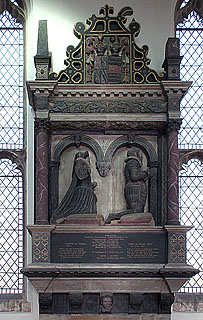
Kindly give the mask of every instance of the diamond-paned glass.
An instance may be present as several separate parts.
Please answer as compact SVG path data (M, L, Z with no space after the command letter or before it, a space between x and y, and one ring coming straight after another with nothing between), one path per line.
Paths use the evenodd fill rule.
M191 159L193 160L188 161L187 165L183 165L184 169L180 171L179 178L179 192L180 198L179 202L180 206L180 216L181 224L188 226L193 226L192 230L187 233L187 259L189 264L193 265L197 269L201 270L199 274L189 280L181 289L182 292L199 292L203 293L203 167L199 160Z
M23 277L19 270L23 267L23 189L22 174L20 171L12 161L8 159L0 159L0 233L1 237L0 246L0 294L21 294L23 291Z
M181 62L180 74L183 81L191 81L193 82L188 92L182 100L181 105L181 109L182 125L179 134L179 148L184 149L203 149L203 21L194 10L188 16L183 22L177 25L176 37L180 39L180 55L184 57ZM192 225L193 229L187 233L187 261L201 272L193 277L181 288L180 292L203 293L203 271L202 267L203 263L203 203L203 167L198 160L193 159L183 166L185 170L181 170L179 174L179 192L180 220L182 225ZM184 0L181 7L182 8L190 1Z
M6 10L0 16L0 149L8 149L23 148L23 71L24 48L23 31L23 26L16 21Z
M181 68L180 70L181 80L186 81L193 81L192 85L183 99L181 103L181 111L182 123L179 135L179 147L183 149L203 149L203 143L202 139L203 133L203 19L200 18L194 10L182 23L178 24L176 35L180 40L180 55L184 57L181 62Z

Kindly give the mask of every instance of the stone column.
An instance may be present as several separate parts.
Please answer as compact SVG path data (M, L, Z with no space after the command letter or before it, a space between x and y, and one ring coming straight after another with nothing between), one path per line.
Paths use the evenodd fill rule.
M168 183L168 213L167 224L179 224L179 208L178 183L178 178L179 162L178 141L178 130L180 126L180 120L171 120L173 121L169 121L168 128Z
M36 212L35 219L35 224L48 224L48 121L39 119L35 122L36 142L35 156L36 162L36 201L35 208Z

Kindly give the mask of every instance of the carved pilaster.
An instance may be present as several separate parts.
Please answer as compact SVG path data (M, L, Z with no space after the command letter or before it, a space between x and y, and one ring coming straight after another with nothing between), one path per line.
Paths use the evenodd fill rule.
M180 120L172 121L170 121L168 125L168 180L168 216L167 223L170 224L179 224L179 215L178 194L178 173L179 163L178 142L178 131L180 124Z
M34 225L32 226L27 226L27 228L32 237L32 263L46 263L50 262L51 242L51 233L54 227L49 225Z
M169 233L169 249L168 262L171 263L181 263L185 262L186 258L186 238L184 233Z
M34 232L32 236L32 241L33 245L32 249L33 257L32 261L37 263L38 262L50 262L50 233L48 232Z
M36 142L36 224L48 224L48 120L40 120L35 122Z
M190 230L193 227L177 226L167 226L166 224L165 229L167 230L168 234L168 263L169 265L176 264L186 264L186 232Z

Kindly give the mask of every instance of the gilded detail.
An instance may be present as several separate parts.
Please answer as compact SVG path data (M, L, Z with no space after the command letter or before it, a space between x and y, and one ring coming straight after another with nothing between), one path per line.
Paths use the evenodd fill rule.
M66 69L61 71L59 74L53 73L49 74L49 79L58 80L58 82L73 84L126 84L157 83L164 79L164 74L157 75L156 71L149 69L150 60L147 56L148 52L148 48L145 44L141 49L136 45L135 38L139 35L140 29L140 24L133 19L127 27L125 25L127 20L126 17L133 14L133 10L129 7L125 7L118 12L117 16L113 16L114 8L107 5L100 9L99 16L94 14L87 19L88 29L84 23L78 22L74 28L74 33L80 41L79 45L75 49L72 45L67 47L66 53L67 57L65 61Z

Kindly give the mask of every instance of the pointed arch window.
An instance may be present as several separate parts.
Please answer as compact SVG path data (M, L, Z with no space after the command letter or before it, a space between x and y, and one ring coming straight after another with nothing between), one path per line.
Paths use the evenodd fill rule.
M181 111L182 123L179 135L179 146L180 152L186 160L184 161L179 175L180 219L182 225L193 225L193 229L187 234L188 263L201 270L200 273L187 282L181 289L182 292L199 293L203 293L203 271L202 267L203 263L202 259L203 253L202 247L203 235L203 207L202 203L203 185L203 90L203 13L201 1L185 0L177 2L175 22L177 22L176 29L176 37L180 39L180 55L183 56L180 70L181 80L188 81L192 81L192 85L183 99L181 103Z
M23 126L24 122L24 37L23 27L24 15L22 0L8 0L2 2L0 6L0 234L1 238L0 245L0 294L15 294L22 295L23 291L23 278L19 270L23 267L23 222L24 218L23 201L23 180L24 158L24 130Z

